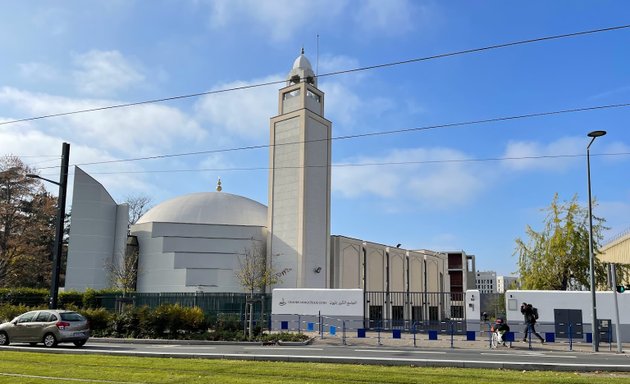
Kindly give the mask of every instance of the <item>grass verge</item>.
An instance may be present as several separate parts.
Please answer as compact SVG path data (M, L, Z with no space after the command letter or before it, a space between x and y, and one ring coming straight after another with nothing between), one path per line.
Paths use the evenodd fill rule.
M0 383L32 384L45 383L155 383L313 383L447 383L486 384L494 382L523 383L582 383L589 384L630 383L630 376L606 373L583 374L562 372L520 371L445 368L435 368L378 366L308 363L261 362L247 361L192 359L176 359L98 355L62 355L24 352L0 351Z

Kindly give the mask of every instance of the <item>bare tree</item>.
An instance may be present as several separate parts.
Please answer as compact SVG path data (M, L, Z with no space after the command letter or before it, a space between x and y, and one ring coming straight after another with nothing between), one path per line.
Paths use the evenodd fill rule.
M108 272L112 286L123 291L123 296L130 292L135 291L138 273L138 265L139 253L137 249L126 253L122 258L122 260L109 262L105 264Z
M148 211L151 207L152 199L145 195L130 195L125 198L125 202L129 205L129 224L130 226L136 223L142 215Z
M242 286L249 294L249 336L250 340L253 336L253 303L254 293L257 291L261 292L266 288L282 282L282 277L286 275L292 269L286 268L279 271L274 270L271 264L271 258L267 259L266 248L264 242L252 239L252 243L251 247L245 249L243 255L239 257L240 268L235 274Z

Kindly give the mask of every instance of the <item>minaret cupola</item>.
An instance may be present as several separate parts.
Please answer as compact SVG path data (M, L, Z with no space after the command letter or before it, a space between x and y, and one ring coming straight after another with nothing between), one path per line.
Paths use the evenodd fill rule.
M301 82L305 82L312 85L317 86L317 79L310 62L304 54L304 50L302 47L301 54L295 60L292 68L288 75L287 80L287 85L296 84Z

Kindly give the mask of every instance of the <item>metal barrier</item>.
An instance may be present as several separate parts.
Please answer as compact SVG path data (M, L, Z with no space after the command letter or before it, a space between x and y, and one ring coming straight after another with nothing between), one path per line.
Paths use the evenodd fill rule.
M481 329L477 331L467 331L463 334L458 331L463 325L460 321L445 321L429 326L421 322L413 322L408 330L400 328L389 329L384 326L384 322L374 322L371 328L363 328L363 321L359 319L345 319L337 317L326 316L320 315L311 316L297 315L287 315L288 319L276 321L272 328L285 331L310 332L320 339L336 339L343 345L347 345L351 339L371 339L378 347L398 339L406 345L413 345L413 347L425 346L435 340L448 341L450 348L455 348L458 343L465 343L478 340L492 348L492 323L488 322L482 323ZM511 330L504 334L503 340L512 347L517 338L527 340L527 348L532 349L532 329L521 322L513 325ZM541 327L540 334L544 333L544 340L548 343L554 343L558 341L554 332L548 332L552 324L536 324ZM569 351L573 351L575 340L575 324L568 324L567 342ZM612 335L609 329L606 338L602 338L612 344ZM584 345L588 340L583 340ZM418 342L422 340L422 345Z

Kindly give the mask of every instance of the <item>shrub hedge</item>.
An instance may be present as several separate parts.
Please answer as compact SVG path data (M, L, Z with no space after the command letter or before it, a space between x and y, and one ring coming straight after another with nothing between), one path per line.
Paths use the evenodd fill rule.
M112 290L97 290L89 289L84 292L67 291L59 293L59 306L66 309L75 310L83 314L89 321L93 336L100 337L197 339L204 340L231 340L242 341L247 340L239 314L225 313L205 315L200 307L184 307L178 304L164 304L152 309L148 307L125 306L121 312L113 312L101 306L102 300L115 297L123 292ZM0 288L0 322L8 321L21 314L30 310L43 309L48 308L49 291L45 289L19 288ZM262 341L293 341L306 339L305 335L285 333L264 335L259 326L254 331L254 339Z

